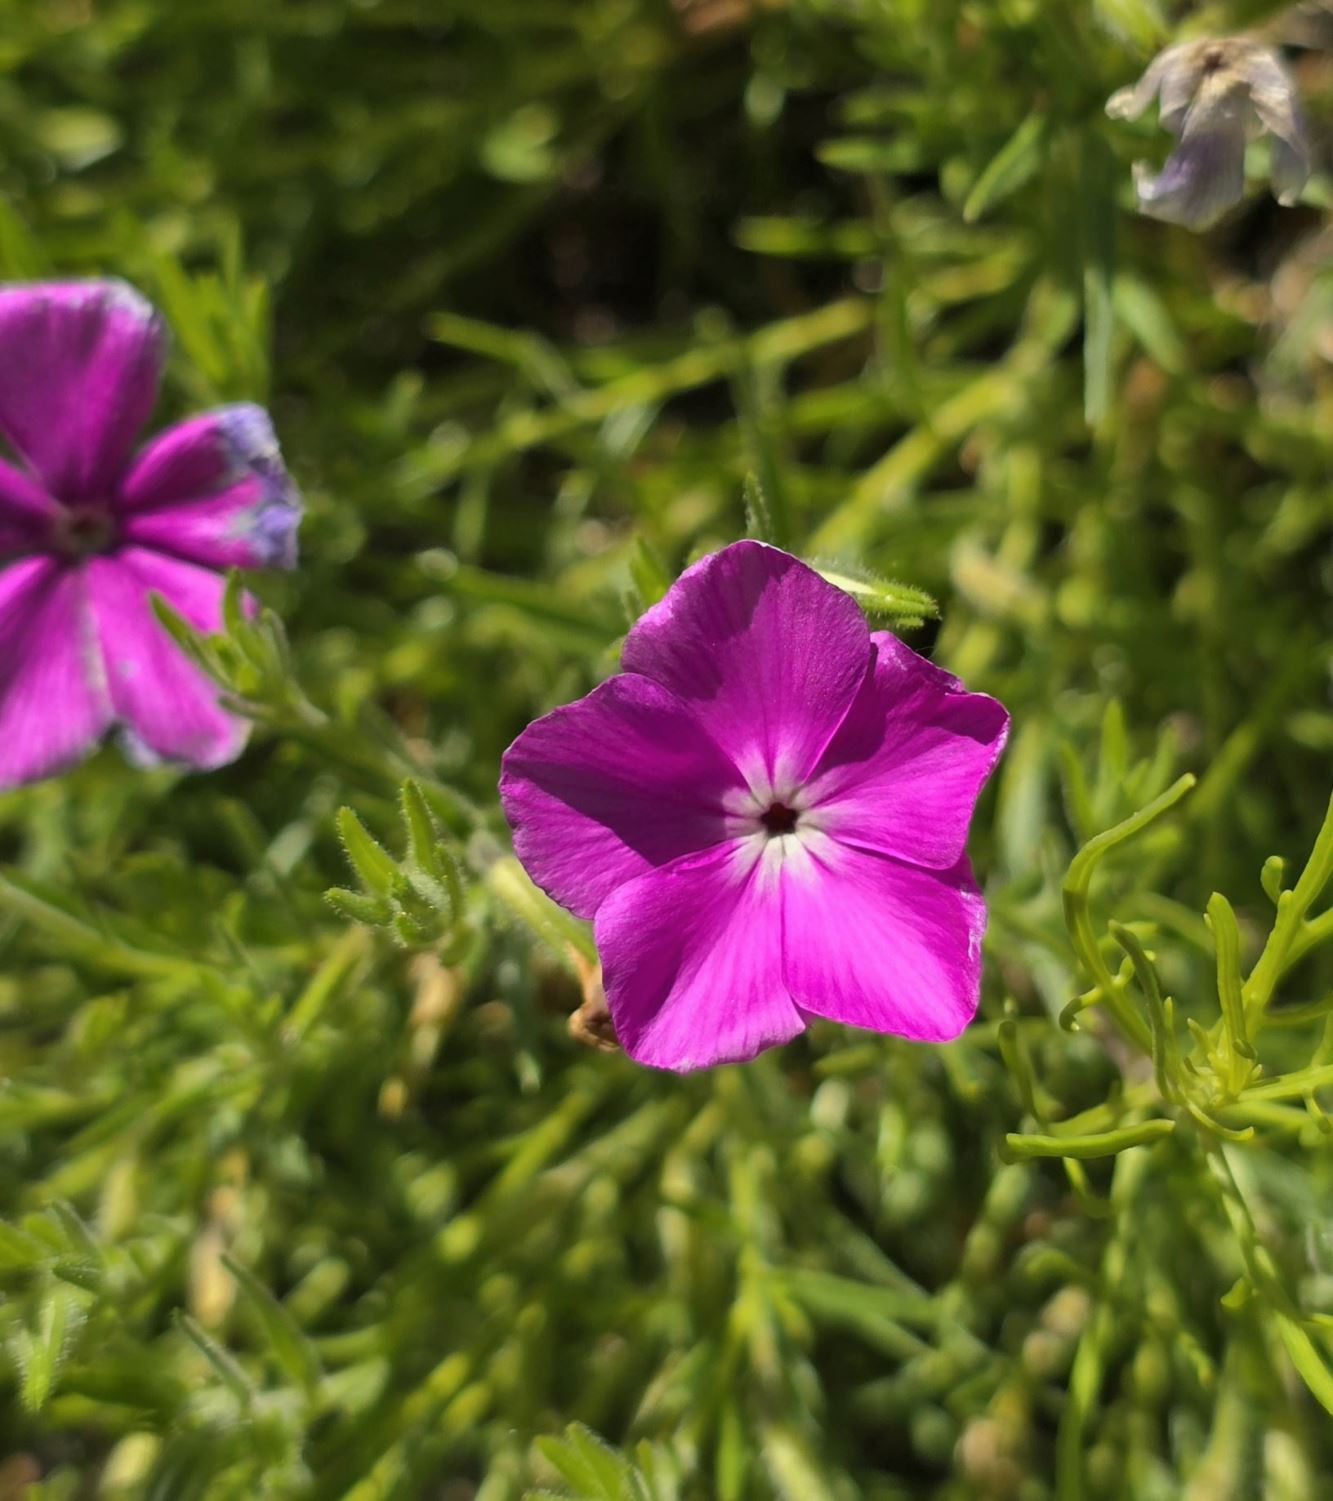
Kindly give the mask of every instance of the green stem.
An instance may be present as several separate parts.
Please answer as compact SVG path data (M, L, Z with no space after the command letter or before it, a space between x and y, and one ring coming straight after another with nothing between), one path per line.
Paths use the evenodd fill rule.
M1245 1007L1248 1014L1261 1013L1270 1001L1280 977L1288 965L1291 951L1301 933L1308 911L1333 874L1333 796L1306 866L1294 889L1283 893L1279 901L1277 917L1264 948L1244 988Z
M1118 990L1101 953L1092 926L1089 904L1089 893L1092 876L1101 859L1113 848L1140 832L1180 800L1195 784L1197 778L1187 773L1157 798L1119 824L1089 840L1074 858L1066 875L1062 895L1066 923L1075 951L1094 981L1098 997L1110 1011L1123 1033L1145 1053L1152 1054L1151 1030L1138 1012Z
M693 348L654 367L635 371L592 390L581 390L552 408L519 412L501 420L489 432L434 467L433 478L440 484L464 471L497 462L511 454L560 439L628 408L657 404L668 397L730 376L749 366L782 365L822 347L867 331L873 323L876 305L871 299L847 298L811 312L775 323L749 336L729 339L710 347Z
M34 927L56 938L74 952L111 970L132 977L182 978L214 971L187 958L154 953L137 948L99 932L96 928L0 875L0 905Z

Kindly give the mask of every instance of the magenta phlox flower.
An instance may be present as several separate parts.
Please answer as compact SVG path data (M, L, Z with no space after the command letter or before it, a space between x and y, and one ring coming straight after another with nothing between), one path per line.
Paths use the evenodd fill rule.
M81 760L111 729L118 729L128 753L138 762L172 761L209 769L234 759L246 741L247 723L220 706L217 687L187 659L153 615L150 596L157 594L200 631L220 630L226 568L293 565L300 505L264 410L244 403L190 418L131 452L155 404L165 345L163 323L145 299L121 282L88 281L0 286L0 432L14 462L0 462L0 788L51 775Z
M977 793L1002 751L1009 718L996 699L974 693L886 632L871 632L856 602L794 556L747 540L698 561L635 625L624 644L622 673L527 727L505 754L500 791L519 857L535 882L574 914L593 921L615 1030L628 1054L647 1064L681 1071L741 1059L798 1035L813 1016L920 1040L951 1040L971 1021L978 1003L985 908L964 849Z

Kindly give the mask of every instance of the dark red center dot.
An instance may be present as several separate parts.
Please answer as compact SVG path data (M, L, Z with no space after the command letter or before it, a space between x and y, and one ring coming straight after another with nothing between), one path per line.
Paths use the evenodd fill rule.
M796 827L799 815L797 811L780 802L775 802L761 817L760 822L767 833L771 836L785 835L793 832Z
M57 549L68 556L84 557L107 550L114 539L114 524L108 508L98 506L85 505L69 507L63 510L56 524L54 540Z

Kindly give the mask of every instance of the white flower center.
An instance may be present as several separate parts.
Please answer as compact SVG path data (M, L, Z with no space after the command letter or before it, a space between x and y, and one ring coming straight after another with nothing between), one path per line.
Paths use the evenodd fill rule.
M729 804L729 831L736 841L733 870L738 880L749 876L758 867L758 878L766 885L775 885L784 870L789 877L811 879L816 872L816 858L827 864L835 855L835 846L822 829L821 820L802 788L788 783L776 788L765 778L753 779L745 792L737 794Z

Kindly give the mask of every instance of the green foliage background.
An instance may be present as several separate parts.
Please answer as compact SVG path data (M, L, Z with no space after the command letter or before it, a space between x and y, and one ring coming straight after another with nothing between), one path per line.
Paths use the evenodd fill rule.
M0 799L0 1497L502 1501L534 1488L602 1498L1278 1501L1333 1493L1333 1170L1319 1090L1333 1083L1332 968L1313 875L1296 887L1329 799L1333 393L1324 179L1283 212L1258 188L1226 226L1201 238L1135 216L1129 163L1165 153L1156 127L1112 125L1102 109L1185 17L1144 0L8 0L0 9L0 270L8 277L118 273L164 306L178 340L161 419L222 398L268 400L309 506L299 573L259 581L290 642L269 624L203 650L261 723L244 759L208 778L130 770L110 748L72 775ZM739 536L749 523L810 558L872 577L867 600L893 622L941 609L908 639L1011 707L1016 730L972 842L993 909L982 1018L959 1043L930 1050L826 1027L754 1065L678 1080L581 1047L565 1033L589 939L535 896L508 857L494 792L499 752L525 722L614 669L618 636L688 558ZM1072 856L1190 771L1198 787L1105 854L1086 898ZM1189 14L1193 29L1271 23L1279 7L1238 1ZM1327 119L1327 53L1293 54L1317 131ZM430 822L448 834L464 894L453 902Z

